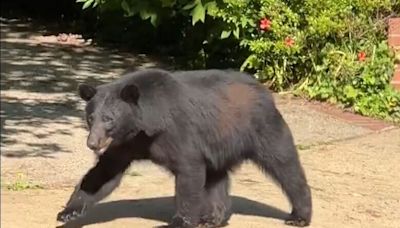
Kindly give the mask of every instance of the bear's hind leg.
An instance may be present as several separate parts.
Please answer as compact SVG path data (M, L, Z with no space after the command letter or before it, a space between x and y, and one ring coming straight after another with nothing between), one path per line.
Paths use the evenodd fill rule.
M257 151L255 159L253 159L264 171L272 176L281 186L288 197L293 209L291 215L285 222L287 225L298 226L307 226L310 224L312 213L312 205L311 192L306 179L304 171L300 163L296 149L291 140L284 140L283 141L269 148L268 151L264 150Z
M221 227L226 225L231 215L231 199L229 195L229 177L228 172L222 171L220 172L208 172L207 175L206 185L205 187L206 191L205 202L200 223L201 223L202 227Z

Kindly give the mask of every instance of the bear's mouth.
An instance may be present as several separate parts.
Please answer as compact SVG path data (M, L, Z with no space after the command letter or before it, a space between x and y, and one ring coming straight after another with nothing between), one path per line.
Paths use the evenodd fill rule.
M107 137L104 141L103 139L100 145L99 149L98 149L94 151L97 155L101 155L102 154L108 149L111 144L113 140L113 138L109 137Z

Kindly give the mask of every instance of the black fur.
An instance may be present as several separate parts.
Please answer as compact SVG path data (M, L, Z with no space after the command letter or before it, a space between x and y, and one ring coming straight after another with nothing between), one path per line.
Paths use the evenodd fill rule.
M81 184L80 188L86 192L90 194L94 194L99 191L102 186L106 183L113 179L117 175L124 172L129 166L133 160L144 159L150 144L152 143L153 139L145 135L144 132L140 132L131 142L125 143L116 147L112 147L107 150L104 154L100 155L97 164L92 168L88 172L84 177Z
M304 226L310 224L312 211L311 193L298 157L289 128L276 108L271 94L251 76L240 72L213 70L177 72L173 73L161 70L147 70L129 74L114 82L96 87L81 86L79 91L82 99L88 101L86 111L90 133L90 148L99 148L106 137L111 137L113 141L106 151L100 156L97 165L86 174L78 188L88 194L95 194L116 175L124 172L133 160L142 159L149 159L171 171L176 176L176 214L172 220L170 227L194 227L201 224L213 227L223 225L230 218L229 172L245 160L252 160L264 171L276 179L287 195L293 207L292 212L286 223L291 225ZM59 214L60 218L71 211L65 210Z

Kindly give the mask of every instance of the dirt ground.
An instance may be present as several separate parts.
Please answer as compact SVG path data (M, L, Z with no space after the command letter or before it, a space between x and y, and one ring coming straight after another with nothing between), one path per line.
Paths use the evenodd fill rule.
M1 203L1 227L7 228L44 227L56 227L56 213L61 210L74 185L94 162L94 156L85 146L86 131L82 119L83 103L76 97L76 85L81 82L100 83L109 81L128 70L157 66L165 68L169 66L147 56L116 51L79 43L74 46L57 42L56 38L40 36L49 33L42 26L16 20L1 19ZM400 185L400 127L378 132L349 124L313 110L301 101L276 96L279 108L292 129L309 182L312 188L314 211L311 227L399 227ZM133 164L120 187L108 198L98 205L83 218L66 227L150 227L165 224L173 214L173 177L159 167L147 162ZM279 187L266 177L251 164L244 164L232 177L233 215L228 227L285 227L282 220L290 210L290 206Z

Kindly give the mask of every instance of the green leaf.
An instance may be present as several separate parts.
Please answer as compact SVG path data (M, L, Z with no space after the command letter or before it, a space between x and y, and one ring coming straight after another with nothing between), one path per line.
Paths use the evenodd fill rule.
M76 0L76 3L85 2L88 0Z
M156 12L146 9L142 9L140 12L140 17L144 20L150 19L151 24L155 27L157 26L158 20L158 16Z
M240 30L238 26L233 32L234 36L238 39L239 39L239 36Z
M248 19L244 17L243 17L239 20L241 21L241 25L244 29L246 25L247 25L248 21Z
M230 36L231 32L232 31L222 31L220 38L223 39L228 38Z
M204 24L205 18L205 9L201 3L200 1L199 4L193 9L191 13L192 17L192 25L194 25L199 21L203 22Z
M204 4L204 7L207 12L208 15L212 16L216 16L218 11L218 7L216 1L210 1L212 2L208 2Z
M181 9L186 10L192 9L195 5L199 3L199 0L194 0L194 1L188 4Z
M176 0L161 0L162 6L163 7L172 7L174 4L175 6Z
M356 98L357 94L357 90L354 89L353 86L349 85L346 85L344 88L344 92L347 98Z
M93 0L89 0L87 1L83 4L82 9L86 9L87 8L92 4Z
M128 14L125 16L133 16L135 14L135 10L134 12L131 7L126 0L123 0L121 3L121 5L122 9Z
M144 9L140 11L140 17L144 20L149 19L153 14L153 13L145 9Z
M256 67L257 57L255 54L252 54L247 57L247 58L243 63L240 68L240 71L244 71L246 69L254 69Z
M121 2L121 6L123 10L129 14L130 10L130 8L128 4L125 0L124 0Z
M158 16L155 12L155 14L152 14L150 20L151 24L155 27L157 26L158 22Z

